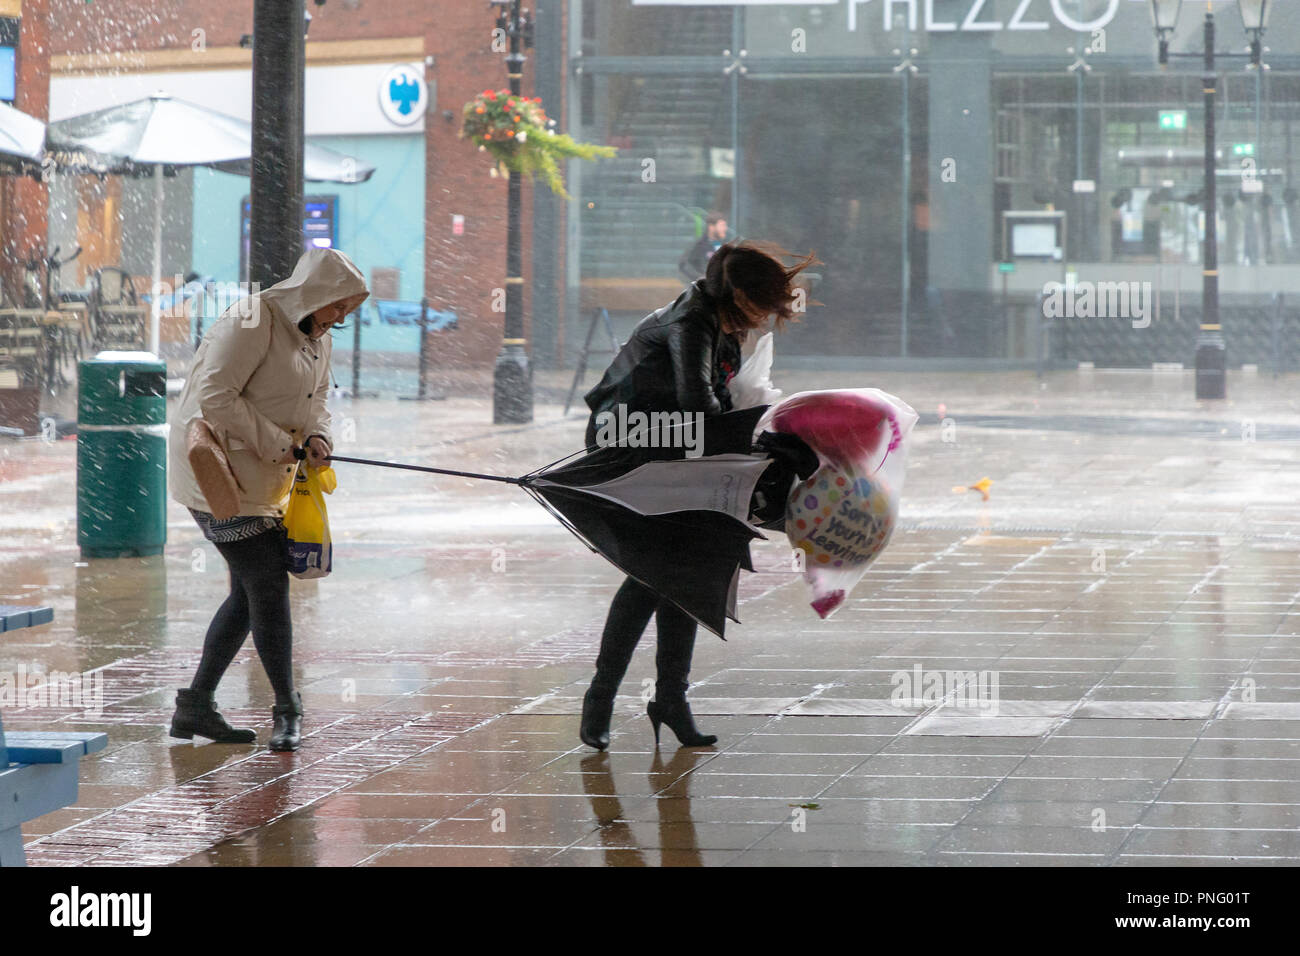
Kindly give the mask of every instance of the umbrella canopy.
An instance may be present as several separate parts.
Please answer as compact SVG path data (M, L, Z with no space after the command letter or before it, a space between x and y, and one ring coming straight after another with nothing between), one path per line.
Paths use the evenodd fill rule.
M155 167L205 166L233 173L248 175L253 128L243 120L159 92L149 97L60 120L49 125L48 138L50 149L57 151L63 164L89 172L137 175L152 173ZM305 180L350 183L365 182L376 168L360 160L324 148L307 144L304 153L304 176Z
M0 163L12 167L21 167L24 171L41 166L44 155L46 135L45 123L0 102Z
M702 430L687 422L656 432L657 447L639 447L650 429L626 436L624 443L581 452L523 476L511 477L332 455L330 460L510 483L522 487L583 542L623 571L678 607L703 626L723 639L726 619L736 620L738 571L753 569L748 547L752 540L765 538L748 522L751 499L760 478L775 459L753 453L753 436L766 404L715 416L702 416Z
M566 486L563 469L524 486L586 544L624 572L672 602L711 632L724 638L725 620L735 620L739 570L754 570L748 549L751 540L764 537L735 513L707 508L679 508L669 502L675 489L682 491L686 505L696 492L719 501L727 498L716 493L726 488L746 505L760 474L771 463L766 459L743 455L728 455L685 460L679 463L650 462L623 477L594 486Z
M726 619L736 620L736 594L740 569L753 571L749 550L751 540L764 538L748 521L751 495L771 459L750 454L754 429L766 405L706 418L700 447L682 424L659 435L663 447L639 448L624 445L604 447L522 477L520 484L586 544L619 568L683 610L705 628L723 638ZM702 451L697 457L687 457L685 448L695 446Z
M522 487L583 542L623 571L682 609L703 627L724 638L726 619L735 620L739 570L753 570L749 552L750 541L765 537L748 523L750 501L759 478L774 460L751 453L753 432L767 405L704 418L703 436L685 432L686 425L659 434L670 439L656 447L632 447L630 443L582 452L518 478L332 455L331 460L510 483ZM687 457L687 448L699 449L699 456Z

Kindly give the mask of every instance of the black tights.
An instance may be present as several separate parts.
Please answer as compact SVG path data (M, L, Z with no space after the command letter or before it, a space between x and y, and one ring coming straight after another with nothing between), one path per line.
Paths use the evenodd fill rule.
M217 548L229 565L231 588L230 593L215 615L207 631L201 660L191 686L194 691L212 693L247 637L251 626L255 646L279 704L291 703L294 686L292 671L292 641L286 535L282 529L273 529L241 541L217 544Z
M597 696L614 696L629 665L634 651L652 615L656 617L657 631L656 668L657 672L656 699L661 702L683 699L689 684L689 674L696 632L696 621L677 607L629 576L620 588L612 601L602 637L592 689Z

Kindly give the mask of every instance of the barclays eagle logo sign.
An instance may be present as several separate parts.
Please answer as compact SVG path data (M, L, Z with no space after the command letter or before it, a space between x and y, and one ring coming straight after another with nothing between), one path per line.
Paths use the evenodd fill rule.
M389 121L398 126L411 126L418 122L426 111L428 99L428 88L420 71L411 65L397 65L388 70L381 80L379 94L381 110Z

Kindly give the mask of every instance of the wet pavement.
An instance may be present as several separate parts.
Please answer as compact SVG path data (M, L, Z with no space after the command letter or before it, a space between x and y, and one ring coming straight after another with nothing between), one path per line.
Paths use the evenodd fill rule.
M620 698L610 752L598 755L577 740L577 716L617 574L515 488L341 464L331 512L337 570L324 582L294 582L295 672L306 710L304 748L291 756L266 752L272 695L249 641L217 693L230 721L258 729L259 746L193 745L166 737L175 689L189 683L208 621L226 591L225 566L180 506L170 505L167 553L157 558L81 561L75 543L75 441L0 441L0 603L52 604L56 622L0 638L0 672L68 672L103 690L102 713L40 700L2 711L6 728L106 731L109 748L83 761L79 803L23 825L29 864L332 865L1130 865L1300 862L1300 577L1300 414L1293 379L1231 375L1228 403L1195 403L1190 373L1093 371L1049 374L792 373L775 376L785 390L872 384L897 393L924 414L915 433L898 534L837 616L819 622L782 537L757 544L728 642L700 634L690 695L701 728L720 737L715 748L678 749L668 729L657 752L641 698L653 687L653 635L639 647ZM537 419L531 426L493 427L485 400L335 402L340 453L507 474L533 470L580 445L584 417L559 417L567 378L539 371ZM970 674L979 700L922 693L922 681ZM965 489L989 477L988 499Z

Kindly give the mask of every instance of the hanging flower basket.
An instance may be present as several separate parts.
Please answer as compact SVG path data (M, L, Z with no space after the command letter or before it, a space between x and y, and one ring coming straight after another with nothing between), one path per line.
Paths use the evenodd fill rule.
M590 159L615 156L617 152L613 147L578 142L567 135L555 132L555 121L547 118L540 99L515 96L507 90L486 90L465 105L461 135L492 155L504 170L531 178L540 173L552 191L568 199L560 170L560 161L569 158Z

